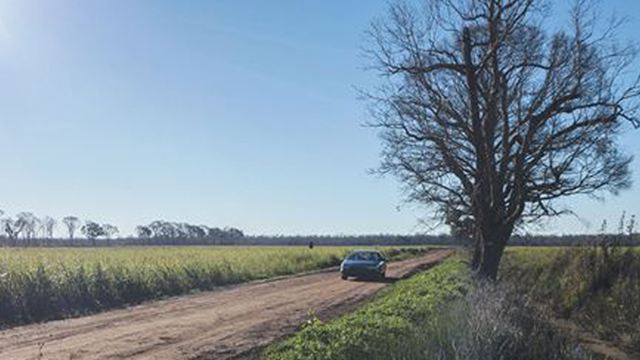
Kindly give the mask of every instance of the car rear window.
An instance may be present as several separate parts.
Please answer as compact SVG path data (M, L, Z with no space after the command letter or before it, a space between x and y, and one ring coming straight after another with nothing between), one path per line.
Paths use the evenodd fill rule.
M364 261L379 261L381 256L377 253L373 252L356 252L358 253L353 253L347 257L349 260Z

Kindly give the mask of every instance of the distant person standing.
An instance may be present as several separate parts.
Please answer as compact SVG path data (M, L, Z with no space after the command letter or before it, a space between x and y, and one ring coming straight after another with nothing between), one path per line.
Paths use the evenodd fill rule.
M313 249L314 247L314 242L312 241L310 241L308 245L309 249Z

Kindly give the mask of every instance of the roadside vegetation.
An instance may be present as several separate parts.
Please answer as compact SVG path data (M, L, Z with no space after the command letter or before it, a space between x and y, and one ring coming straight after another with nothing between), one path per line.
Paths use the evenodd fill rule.
M519 248L509 249L502 268L502 279L515 285L520 292L525 293L540 304L544 304L554 316L572 321L598 337L612 342L619 346L632 352L640 353L640 275L640 249L631 247L603 246L555 248Z
M465 275L466 266L458 259L446 261L441 265L429 271L418 274L407 280L399 282L388 288L375 300L354 313L330 322L324 323L314 317L306 324L301 332L289 339L266 350L263 358L270 359L388 359L396 355L400 358L413 358L422 354L422 347L415 346L422 338L421 334L432 316L447 302L462 298L465 290L468 286L468 280Z
M183 294L196 290L208 290L221 286L313 270L337 265L349 248L343 247L318 247L311 249L303 247L191 247L100 248L94 249L52 248L44 249L31 248L25 249L12 248L0 249L0 327L75 316L163 297ZM391 259L395 260L412 256L422 252L425 248L407 248L403 250L395 249L383 249Z
M543 359L586 359L590 356L584 351L553 331L542 317L530 309L526 300L518 296L512 289L489 282L473 283L469 277L468 266L460 257L455 257L428 271L420 273L409 279L398 282L386 289L373 301L356 312L326 323L314 317L306 323L301 331L292 337L269 347L255 357L271 360L324 359Z

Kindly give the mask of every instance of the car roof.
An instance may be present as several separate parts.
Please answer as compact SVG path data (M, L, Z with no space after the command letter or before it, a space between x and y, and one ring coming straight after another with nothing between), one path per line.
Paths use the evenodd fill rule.
M355 249L357 250L353 250L350 252L351 254L356 253L382 253L378 250L372 249Z

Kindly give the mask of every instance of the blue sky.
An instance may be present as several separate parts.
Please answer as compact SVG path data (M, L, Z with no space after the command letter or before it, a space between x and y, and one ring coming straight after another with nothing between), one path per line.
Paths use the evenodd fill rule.
M403 204L396 180L368 175L366 170L377 165L380 146L375 132L362 126L366 119L365 104L358 100L354 86L367 87L376 81L374 74L362 70L365 63L360 51L369 21L386 9L385 1L189 1L64 1L0 0L0 208L10 213L26 210L57 217L73 214L83 218L116 224L127 234L134 226L160 218L219 226L235 226L253 234L298 234L411 233L424 230L417 222L424 210ZM596 231L603 217L613 221L623 210L640 214L640 175L635 171L635 188L603 203L584 199L567 201L582 219L566 218L551 223L544 231L564 233ZM640 26L640 5L637 1L607 1L607 8L632 16L623 36L632 37ZM626 150L640 158L639 131L623 138ZM640 169L640 161L634 161L634 170Z

